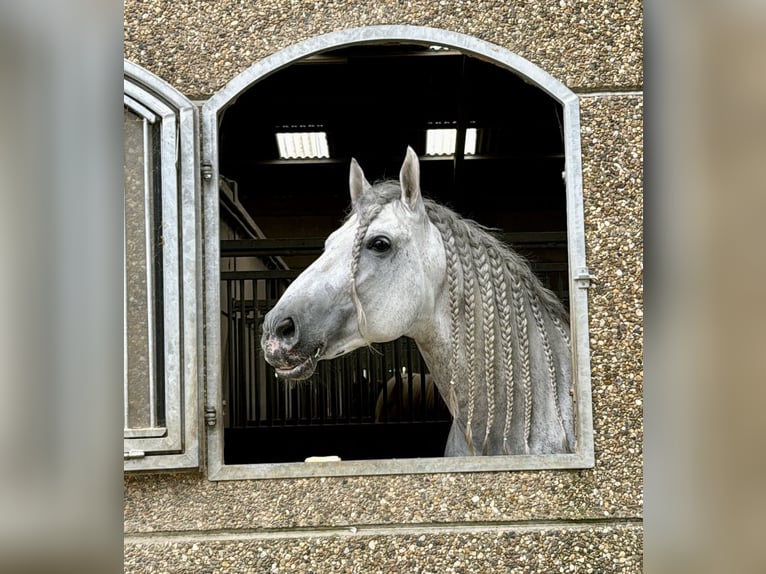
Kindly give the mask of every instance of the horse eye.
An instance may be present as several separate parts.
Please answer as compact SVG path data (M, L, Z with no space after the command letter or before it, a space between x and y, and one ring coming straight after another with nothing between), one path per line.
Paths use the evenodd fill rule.
M367 248L376 252L382 253L390 249L391 245L390 241L387 237L381 236L377 236L368 241Z

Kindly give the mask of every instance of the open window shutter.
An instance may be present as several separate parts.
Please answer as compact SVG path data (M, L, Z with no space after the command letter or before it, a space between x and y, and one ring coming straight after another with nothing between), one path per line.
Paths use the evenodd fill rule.
M125 60L124 69L124 186L125 208L124 251L124 470L151 470L195 467L199 465L199 383L198 314L201 297L198 249L199 244L198 121L195 106L179 92L154 75Z

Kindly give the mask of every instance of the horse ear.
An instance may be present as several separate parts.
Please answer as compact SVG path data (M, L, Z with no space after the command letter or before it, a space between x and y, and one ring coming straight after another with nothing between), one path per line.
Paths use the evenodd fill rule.
M351 161L349 177L350 193L352 206L356 205L357 201L365 192L371 188L370 184L366 179L362 170L355 158L352 158Z
M400 173L401 201L414 212L422 202L420 188L420 180L419 163L418 158L414 150L408 146L405 158Z

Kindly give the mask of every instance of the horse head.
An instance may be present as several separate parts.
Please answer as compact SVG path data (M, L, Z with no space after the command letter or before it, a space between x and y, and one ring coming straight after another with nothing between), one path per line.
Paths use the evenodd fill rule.
M335 358L371 343L391 341L405 335L413 337L425 329L444 290L446 264L441 235L428 218L420 189L419 165L416 153L408 147L398 181L370 185L356 160L351 160L349 180L352 209L344 224L327 238L323 254L296 278L264 320L262 345L266 359L282 378L295 380L306 379L312 375L319 360Z

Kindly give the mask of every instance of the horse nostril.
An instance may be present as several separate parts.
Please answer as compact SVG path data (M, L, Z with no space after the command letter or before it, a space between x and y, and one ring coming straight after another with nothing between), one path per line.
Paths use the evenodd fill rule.
M295 332L295 325L293 320L289 316L278 323L275 329L275 334L278 338L283 339L288 339L294 336Z

